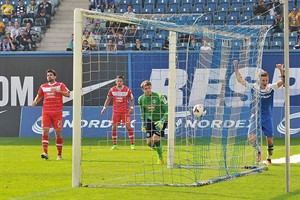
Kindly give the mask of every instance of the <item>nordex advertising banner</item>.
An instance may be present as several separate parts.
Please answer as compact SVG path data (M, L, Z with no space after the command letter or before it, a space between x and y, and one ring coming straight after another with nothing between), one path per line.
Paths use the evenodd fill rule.
M240 115L239 119L230 119L218 120L213 118L214 109L208 109L205 117L196 119L192 117L186 118L179 115L181 114L176 115L176 134L179 136L182 132L180 131L189 128L192 133L196 130L199 134L211 135L213 129L223 129L225 134L229 130L227 129L236 130L233 134L247 133L249 124L249 119L247 114L243 114ZM82 128L82 137L92 137L111 138L111 107L108 107L105 115L100 114L102 107L93 107L83 107L82 122L81 124ZM20 137L40 137L42 133L41 122L41 117L42 107L29 107L25 106L22 111L22 118L20 132ZM275 137L284 137L285 129L284 108L274 108L275 115L274 118L274 127ZM299 124L300 114L300 107L291 107L291 116L290 133L292 138L296 137L300 137L300 128ZM66 106L63 111L63 137L72 137L72 107ZM139 109L137 105L134 110L134 114L131 118L131 125L135 132L135 135L138 139L142 137L141 128L141 120L139 114ZM118 129L119 133L118 137L123 137L127 135L125 127L121 125ZM50 131L51 137L55 136L52 128ZM244 113L247 108L244 108Z

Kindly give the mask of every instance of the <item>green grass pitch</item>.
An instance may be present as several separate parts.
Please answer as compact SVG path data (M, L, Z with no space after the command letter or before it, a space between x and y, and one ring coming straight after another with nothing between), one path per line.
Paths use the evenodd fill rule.
M71 156L72 150L71 143L71 139L64 139L63 161L57 161L53 158L47 161L41 159L40 154L42 149L39 138L0 138L0 199L38 199L67 199L81 199L144 199L215 199L271 199L275 200L284 199L300 199L300 164L291 164L291 168L290 193L285 193L285 164L274 164L270 165L268 170L260 173L242 177L202 187L186 187L154 186L148 187L144 186L128 187L72 188L71 185L71 169L72 165ZM284 157L285 153L284 139L276 139L273 159ZM300 154L300 139L291 139L291 155ZM50 141L49 151L55 152L54 142L53 137Z

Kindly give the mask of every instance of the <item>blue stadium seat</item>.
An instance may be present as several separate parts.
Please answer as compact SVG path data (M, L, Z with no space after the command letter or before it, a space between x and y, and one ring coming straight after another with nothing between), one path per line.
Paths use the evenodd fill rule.
M133 7L132 11L137 14L141 12L141 8L138 6L134 7L136 6L131 6Z
M253 5L258 1L256 0L245 0L244 4L246 8L247 7L253 7Z
M206 17L202 17L200 20L200 21L197 22L201 24L199 25L211 25L212 19L210 16L204 16Z
M283 33L274 33L273 36L273 41L276 41L283 42Z
M114 36L112 35L104 35L104 42L108 43L109 40L113 40L114 42Z
M234 8L229 11L229 16L237 16L235 17L239 18L241 14L241 9L239 8Z
M143 47L144 46L146 50L149 50L150 45L148 44L150 43L141 43Z
M144 7L144 9L149 9L153 10L154 8L154 4L145 4Z
M297 40L297 36L298 38L297 32L292 32L290 33L289 34L289 41L293 41L296 42Z
M191 8L189 7L185 8L187 7L181 7L178 12L181 13L191 13Z
M211 1L207 2L207 9L210 11L216 11L217 9L217 4L218 6L217 1L213 0L209 0Z
M226 9L230 8L231 4L231 0L220 0L219 3L219 7L221 8L225 8Z
M242 12L244 13L242 14L251 18L253 17L253 7L245 7Z
M266 49L269 49L269 42L267 41L264 42L264 47L262 48Z
M144 5L154 5L155 4L155 0L144 0Z
M149 26L145 29L144 33L147 35L152 35L152 37L155 33L156 35L157 29L156 28L152 26Z
M169 3L169 8L173 8L178 10L180 6L180 3L171 3L170 5Z
M116 10L116 13L123 13L127 11L127 9L125 8L120 8Z
M168 3L168 1L166 0L158 0L157 3L157 8L164 8L166 10Z
M240 24L243 25L250 25L251 24L250 20L251 18L247 16L240 16L239 21L240 19Z
M174 7L175 8L170 7L168 8L167 9L167 13L170 14L174 14L178 13L178 8Z
M157 34L156 36L155 34L154 41L155 43L159 43L163 44L165 40L166 36L163 34Z
M282 42L278 41L272 41L270 47L270 49L282 49Z
M153 9L149 8L146 8L142 9L141 13L146 14L152 14L153 13Z
M162 50L162 43L152 43L151 46L151 50Z
M218 10L217 15L218 16L222 17L227 18L228 14L227 10L224 8L222 8Z
M126 50L130 50L128 51L132 50L135 45L135 43L127 43L126 46Z
M127 6L132 3L128 0L121 0L119 4L119 9L123 9L127 10Z
M151 44L153 39L153 35L150 35L146 34L142 36L142 39L143 43L148 43L150 45Z
M295 41L289 41L289 49L293 49L296 43Z
M132 7L140 10L142 9L142 4L143 6L142 0L133 0L132 5Z
M227 20L227 25L237 25L238 19L236 16L231 16L227 17L227 18L226 22Z
M187 6L191 8L194 3L194 1L192 0L182 0L181 2L183 7L186 7Z
M253 19L253 25L263 25L264 23L264 17L259 15L254 18Z
M18 22L20 26L22 22L21 18L15 17L13 17L13 19L12 17L10 21L14 24L14 22Z
M232 7L237 8L242 8L244 3L244 0L233 0L232 5Z
M214 25L224 25L225 23L225 17L219 16L217 16L214 20Z
M231 47L232 45L232 50L240 50L242 46L242 43L240 42L232 42Z
M270 25L271 26L272 25L274 20L276 17L275 16L267 15L266 18L266 25Z
M136 27L137 33L139 36L143 35L144 29L143 27L139 26Z
M203 9L202 4L201 6L199 5L195 6L192 8L192 13L202 13Z
M165 13L165 9L163 8L154 8L153 13L156 14L164 14Z
M184 42L180 43L178 43L177 46L177 50L186 50L188 46L188 43Z

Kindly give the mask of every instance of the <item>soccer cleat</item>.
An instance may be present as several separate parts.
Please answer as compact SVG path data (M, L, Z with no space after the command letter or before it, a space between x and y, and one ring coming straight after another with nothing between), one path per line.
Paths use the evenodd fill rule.
M131 147L132 150L136 150L136 148L134 144L132 144Z
M48 154L44 153L42 153L41 156L42 159L48 160L49 156L48 158Z
M63 160L62 157L63 156L57 156L56 160Z
M111 150L118 150L117 145L113 145L111 148Z
M261 152L259 152L257 153L256 162L259 163L260 163L262 159L261 156Z
M266 161L267 164L272 164L271 159L269 157Z
M161 165L165 163L164 162L162 158L158 158L157 165Z

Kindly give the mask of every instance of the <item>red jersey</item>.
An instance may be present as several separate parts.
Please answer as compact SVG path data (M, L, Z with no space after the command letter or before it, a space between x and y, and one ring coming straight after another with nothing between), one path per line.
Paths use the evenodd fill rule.
M39 97L44 97L43 106L43 111L41 111L45 114L51 114L60 113L62 112L63 104L63 98L62 94L55 92L51 92L51 88L56 88L56 90L66 92L70 91L69 90L64 83L58 82L54 82L53 84L47 83L44 84L40 86L38 93Z
M119 90L117 86L112 87L109 91L108 93L108 97L109 99L113 99L113 112L116 113L127 113L129 109L128 110L128 106L129 100L133 100L133 98L132 91L127 86L123 85L124 86L120 89Z

